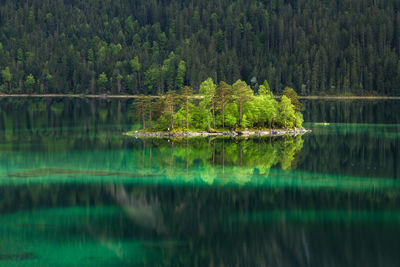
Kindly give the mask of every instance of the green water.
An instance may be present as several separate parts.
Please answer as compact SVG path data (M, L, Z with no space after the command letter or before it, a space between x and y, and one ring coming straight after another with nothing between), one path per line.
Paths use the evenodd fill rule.
M132 129L132 122L129 116L132 100L34 99L1 99L0 107L0 266L400 266L400 169L399 162L400 139L400 101L304 101L306 126L314 131L310 134L293 138L156 140L143 140L122 136L122 132Z

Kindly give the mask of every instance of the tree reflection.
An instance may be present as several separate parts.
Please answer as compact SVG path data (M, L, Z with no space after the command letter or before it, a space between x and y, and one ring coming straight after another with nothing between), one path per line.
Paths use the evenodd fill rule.
M141 141L143 145L137 145L133 151L134 164L141 168L149 170L157 170L169 179L175 179L182 178L189 182L193 182L194 179L199 179L208 184L213 184L216 178L220 184L244 184L250 180L253 176L267 178L271 168L275 166L287 170L294 168L303 145L303 141L301 136L290 137L268 138L252 138L248 139L242 138L200 138L168 140L158 139L145 139ZM143 163L139 166L138 162Z

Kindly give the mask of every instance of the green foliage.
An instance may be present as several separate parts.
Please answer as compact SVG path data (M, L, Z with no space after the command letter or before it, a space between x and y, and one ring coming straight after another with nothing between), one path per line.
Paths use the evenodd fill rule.
M302 128L302 123L304 122L303 115L302 113L298 112L296 112L295 115L296 118L294 123L296 127L301 128Z
M133 110L134 114L143 122L143 128L145 128L145 112L150 117L147 124L151 126L151 120L157 121L154 129L161 130L175 130L180 129L188 130L192 129L199 130L222 129L249 128L271 128L276 127L287 128L291 128L295 127L302 128L303 118L302 114L295 111L290 99L284 95L279 103L275 99L272 93L255 95L252 90L245 82L238 80L233 87L222 81L217 87L211 78L202 82L200 88L201 96L201 100L197 100L193 98L193 88L185 86L180 90L178 95L173 89L162 95L154 102L150 101L151 97L140 95L134 103ZM242 104L242 115L241 112L240 104Z
M251 88L244 81L240 80L239 80L234 83L232 87L233 91L233 94L237 101L239 106L239 125L241 126L245 126L241 124L242 119L243 111L243 106L246 102L251 100L254 94Z
M270 88L269 84L267 80L266 79L262 85L260 85L258 92L259 95L266 95L273 96L273 94Z
M100 74L97 81L98 85L102 92L104 92L107 88L108 80L107 76L104 72Z
M178 65L176 80L176 88L178 89L182 88L184 84L184 80L186 71L186 65L185 61L181 60Z
M175 123L174 127L186 128L187 130L187 123L190 125L194 124L193 123L193 116L196 111L197 107L190 103L188 107L190 112L187 112L186 107L187 106L182 106L174 115L174 119ZM196 124L196 126L197 126L201 125L201 121L197 121ZM193 128L197 128L198 127L193 127ZM197 116L199 115L197 114L196 114ZM187 120L188 117L188 122Z
M239 121L239 117L238 108L237 104L233 102L234 103L231 103L227 104L225 111L225 127L231 128L235 126L235 124ZM220 126L222 127L222 123Z
M274 98L272 94L266 94L268 95L261 94L257 96L256 96L254 102L257 108L257 112L258 118L257 118L259 126L265 126L265 124L269 125L271 127L274 120L275 119L277 118L278 114L278 104L276 100Z
M94 54L93 50L91 49L89 49L88 52L88 59L87 57L88 61L93 63L95 61Z
M175 54L171 51L168 58L164 60L163 64L161 68L162 77L164 81L164 87L168 90L173 89L171 90L176 89L175 84L176 63L176 59Z
M297 93L295 92L293 88L287 87L286 86L283 92L283 95L287 96L291 101L291 102L294 106L295 111L298 112L301 110L301 104L298 97Z
M212 78L207 78L207 80L206 80L200 84L200 90L199 88L200 93L203 97L199 105L202 112L203 112L204 116L206 119L208 128L211 128L211 123L213 123L213 128L215 128L215 116L216 100L215 96L216 90L216 86L213 81Z
M221 81L217 87L215 93L216 105L221 112L221 122L222 128L225 128L225 108L228 104L232 102L233 98L232 86L223 81Z
M9 67L8 66L3 70L2 71L2 79L4 83L10 83L12 79L12 75L11 75Z
M303 144L303 140L300 138L285 138L283 142L280 145L280 147L278 155L278 159L281 165L282 169L287 170L291 169L295 166L292 165L297 161L294 160L297 152L302 150Z
M146 96L145 96L142 94L138 96L133 103L132 109L131 112L133 118L143 123L142 124L143 129L146 129L146 121L145 116L148 111L147 109L148 109Z
M225 48L225 41L223 32L220 29L217 33L216 38L216 49L218 52L219 53L223 52Z
M148 93L152 94L156 94L158 89L162 89L159 87L160 75L161 75L159 67L157 65L153 64L144 74L144 85L146 86L147 90Z
M139 72L141 68L141 64L139 62L138 56L134 56L136 57L130 61L130 65L132 73L133 72Z
M180 96L184 106L186 114L186 123L185 127L188 128L189 128L189 124L190 118L189 120L190 107L192 103L193 88L186 86L182 88L180 92Z
M248 102L244 103L243 110L244 110L242 120L241 127L253 127L257 125L258 123L258 107L256 101L253 101L256 99L252 99L252 101L246 101Z
M34 77L31 73L30 75L28 75L25 81L24 86L25 84L25 89L27 93L33 93L33 90L34 92L36 82Z
M20 47L17 51L17 61L19 62L23 62L24 60L24 53L22 49Z
M278 122L282 128L293 128L296 121L295 110L294 112L294 107L291 103L290 99L284 95L281 98L281 100L278 105L279 114L278 117Z
M115 93L150 94L163 93L170 89L179 90L186 84L197 90L201 82L211 76L216 84L223 80L231 83L240 79L259 88L257 94L267 94L271 91L281 92L285 84L302 94L367 94L400 95L400 19L397 11L400 7L398 0L376 1L360 0L338 4L332 1L313 1L309 0L289 1L212 1L150 1L138 0L133 2L128 0L110 1L47 1L43 0L27 1L22 5L11 0L4 0L0 6L1 17L1 28L0 71L8 66L14 82L10 92L16 92L31 72L48 93L103 93L102 88L96 86L97 75L104 72L109 79L108 90ZM118 83L113 68L119 60L123 64L118 73L123 77ZM53 77L51 86L44 83L47 73ZM255 81L269 80L258 86ZM44 71L48 61L48 72ZM297 110L297 104L291 99Z

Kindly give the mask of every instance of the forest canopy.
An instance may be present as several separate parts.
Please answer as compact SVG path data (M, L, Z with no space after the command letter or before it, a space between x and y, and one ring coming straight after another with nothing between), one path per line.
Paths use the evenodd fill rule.
M396 0L345 0L327 1L305 0L251 0L247 1L231 0L212 1L204 0L193 1L181 0L138 0L88 1L66 0L3 0L0 4L0 93L7 93L146 94L160 94L172 90L179 90L186 85L198 92L201 82L210 77L218 84L222 81L232 84L240 78L257 91L261 81L268 80L273 92L280 94L286 85L302 95L319 94L363 94L400 95L400 2Z

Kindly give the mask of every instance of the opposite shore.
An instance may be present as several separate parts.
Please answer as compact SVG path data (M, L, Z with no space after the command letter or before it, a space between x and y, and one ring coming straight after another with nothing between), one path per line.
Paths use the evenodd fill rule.
M0 94L0 98L8 98L6 97L15 98L19 97L24 98L84 98L94 98L105 99L109 98L114 99L127 99L132 98L134 99L139 97L139 95L121 95L99 94ZM299 99L306 99L339 100L386 100L384 99L391 100L400 100L400 96L352 96L354 95L348 96L335 95L319 96L311 95L309 96L298 96ZM195 95L191 98L199 99L204 98L200 95ZM159 96L151 96L154 98L159 98ZM281 96L275 96L275 98L279 98Z

